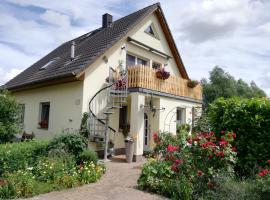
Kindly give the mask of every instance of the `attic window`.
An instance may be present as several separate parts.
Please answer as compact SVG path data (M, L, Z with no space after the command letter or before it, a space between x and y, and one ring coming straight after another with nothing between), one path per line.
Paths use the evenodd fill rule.
M152 24L146 28L145 33L146 33L158 39L158 37L157 33L153 24Z
M58 57L56 58L55 58L51 60L41 67L39 70L44 70L49 66L55 62L60 58Z

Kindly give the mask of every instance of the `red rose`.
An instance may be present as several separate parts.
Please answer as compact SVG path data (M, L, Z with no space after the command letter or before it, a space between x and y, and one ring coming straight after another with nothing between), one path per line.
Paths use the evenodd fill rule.
M233 133L233 137L235 140L236 136L236 133Z
M183 160L177 159L176 161L175 159L175 164L178 165L183 163Z
M265 170L261 170L258 174L261 178L262 177L268 174L269 172L269 170L267 169L263 169Z
M267 163L270 163L270 158L268 161L267 159Z
M177 147L170 144L169 144L167 148L168 153L169 152L172 152L177 151L178 148Z
M223 138L221 138L221 141L219 143L220 146L225 146L229 143Z
M175 172L179 171L178 170L176 165L174 165L176 164L172 165L171 170Z
M199 177L203 176L205 174L203 172L199 170L197 174L198 174Z
M154 142L158 142L159 140L158 135L159 134L155 133L153 135Z
M226 132L224 131L219 132L222 134L223 134Z
M236 147L232 147L231 149L234 153L235 152L237 151Z
M222 151L218 153L215 155L218 157L224 157L224 152Z

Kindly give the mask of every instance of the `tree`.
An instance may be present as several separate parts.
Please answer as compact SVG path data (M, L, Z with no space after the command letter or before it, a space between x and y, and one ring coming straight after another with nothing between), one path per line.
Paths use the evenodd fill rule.
M213 69L210 73L209 81L206 79L202 79L203 95L204 103L206 106L210 103L211 103L216 99L220 97L229 98L238 96L239 97L245 98L260 97L266 97L266 96L265 92L261 89L252 81L249 86L245 81L241 79L237 80L232 76L221 68L217 66L213 68Z
M14 134L18 133L19 129L19 121L18 117L20 112L20 108L15 99L10 93L4 90L0 91L0 143L8 142L9 141L13 138Z

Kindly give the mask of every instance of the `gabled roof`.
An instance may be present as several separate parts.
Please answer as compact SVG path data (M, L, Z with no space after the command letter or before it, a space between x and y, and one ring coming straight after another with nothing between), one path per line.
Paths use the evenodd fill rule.
M173 46L173 54L177 56L181 66L178 66L183 77L188 78L187 74L182 63L181 59L173 40L170 31L163 14L159 3L156 3L117 20L113 22L111 26L106 28L99 28L72 40L64 43L44 57L25 70L17 76L5 84L7 89L14 90L32 85L40 84L51 81L59 81L60 79L75 80L79 74L84 71L84 70L107 50L128 33L135 26L146 17L155 11L160 11L164 22L168 33L172 40ZM71 61L70 58L70 52L71 44L74 40L76 44L75 58ZM47 69L43 69L45 65ZM184 74L180 70L184 70Z

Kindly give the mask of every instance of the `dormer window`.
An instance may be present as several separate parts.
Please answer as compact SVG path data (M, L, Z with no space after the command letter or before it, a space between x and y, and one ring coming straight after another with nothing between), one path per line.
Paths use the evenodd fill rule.
M157 32L153 24L152 24L150 25L145 29L145 33L146 33L158 39L160 38L158 37Z

